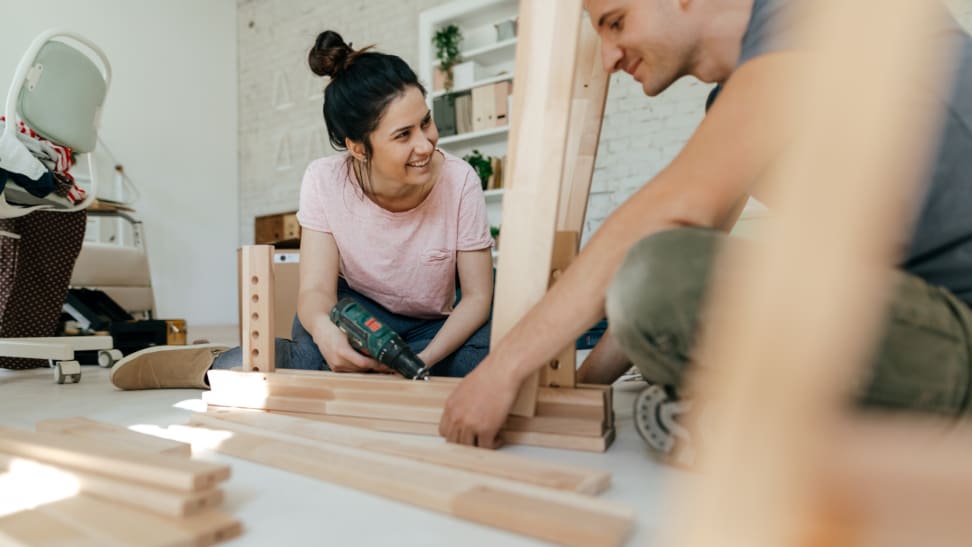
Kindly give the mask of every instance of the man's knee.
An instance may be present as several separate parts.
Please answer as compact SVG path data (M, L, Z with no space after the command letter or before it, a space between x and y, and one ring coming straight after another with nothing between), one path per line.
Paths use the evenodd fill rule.
M649 379L659 381L674 381L672 377L679 375L682 362L686 360L714 258L725 237L717 231L695 228L680 228L658 233L641 240L631 248L609 287L606 299L608 321L613 334L626 354L645 372L645 366L660 367L664 370L655 371Z
M714 256L724 237L719 232L696 228L681 228L661 232L642 239L631 248L614 278L607 293L607 308L612 327L617 323L627 323L634 317L646 315L666 315L684 310L686 305L696 301L705 288Z

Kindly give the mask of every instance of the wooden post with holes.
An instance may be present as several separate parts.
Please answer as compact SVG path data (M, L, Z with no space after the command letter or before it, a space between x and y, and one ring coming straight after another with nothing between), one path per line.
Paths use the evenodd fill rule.
M275 365L273 319L274 301L273 289L274 285L272 264L273 256L273 247L269 245L242 246L241 253L241 309L243 370L250 371L273 372Z
M505 239L498 266L491 341L494 346L545 293L550 284L577 253L596 154L608 81L598 55L598 39L592 27L584 21L580 1L537 0L521 3L520 9L510 149L510 166L504 185L503 215L504 233L515 234ZM575 382L575 349L572 343L540 373L535 374L524 383L512 411L515 415L534 416L538 385L572 387Z

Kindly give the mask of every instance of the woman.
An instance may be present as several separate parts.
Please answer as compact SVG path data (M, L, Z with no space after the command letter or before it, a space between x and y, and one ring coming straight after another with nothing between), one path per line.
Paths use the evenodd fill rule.
M276 367L357 372L369 371L390 372L386 367L352 349L345 335L329 320L329 312L338 299L349 295L404 339L435 375L464 376L486 356L489 343L489 317L492 294L492 243L479 178L467 163L436 148L438 134L425 99L425 90L411 69L401 58L364 49L355 51L335 31L321 32L307 58L314 73L332 78L325 90L323 113L332 146L343 153L314 160L307 168L301 188L298 219L302 226L299 304L291 340L276 339ZM241 350L209 345L178 348L148 348L120 360L112 370L112 381L118 388L205 387L205 372L209 369L241 366ZM456 298L457 275L462 299Z

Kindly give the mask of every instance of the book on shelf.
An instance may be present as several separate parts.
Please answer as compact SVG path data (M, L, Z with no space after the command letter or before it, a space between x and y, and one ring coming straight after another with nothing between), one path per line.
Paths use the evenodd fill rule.
M456 116L454 98L448 95L433 98L433 104L432 115L440 137L445 137L457 134L456 121Z
M503 178L506 161L506 156L498 157L491 157L491 164L493 171L493 173L488 180L486 190L495 190L503 188Z
M472 94L468 92L454 95L454 100L456 124L456 133L460 134L469 132L473 130Z
M477 87L472 90L473 131L480 131L508 125L508 98L511 92L511 81L503 81Z

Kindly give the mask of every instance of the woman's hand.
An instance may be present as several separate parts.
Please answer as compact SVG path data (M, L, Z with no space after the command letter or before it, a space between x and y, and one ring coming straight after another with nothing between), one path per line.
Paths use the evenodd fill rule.
M335 328L330 330L323 337L322 343L318 344L329 368L335 372L391 372L388 368L372 358L357 352L350 344L345 333Z

